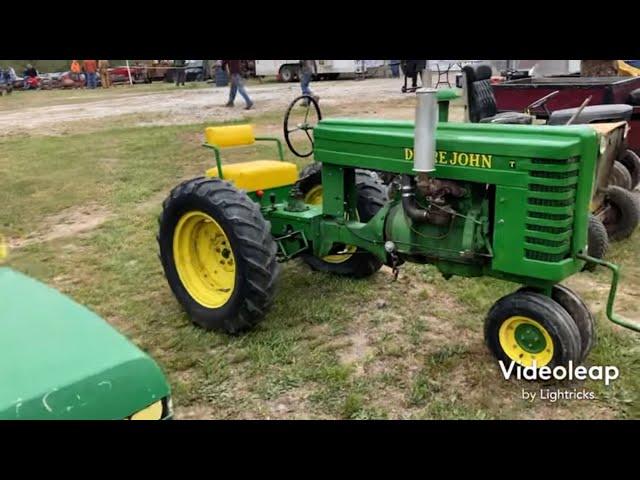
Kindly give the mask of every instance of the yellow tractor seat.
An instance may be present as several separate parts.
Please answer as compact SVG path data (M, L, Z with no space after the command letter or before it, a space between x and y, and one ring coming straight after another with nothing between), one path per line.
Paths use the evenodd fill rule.
M253 191L269 189L293 184L297 181L298 175L297 168L295 164L287 162L274 160L258 160L224 165L223 170L223 178L233 183L238 188L248 191ZM206 170L206 176L211 177L219 177L217 166Z

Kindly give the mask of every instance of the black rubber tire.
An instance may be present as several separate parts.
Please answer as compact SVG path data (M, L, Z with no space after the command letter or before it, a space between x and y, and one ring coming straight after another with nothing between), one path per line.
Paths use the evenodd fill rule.
M382 262L374 255L359 247L354 254L347 260L341 263L333 263L327 262L311 254L302 254L301 258L313 269L318 271L356 278L362 278L370 276L381 268ZM371 219L384 205L387 200L387 192L386 188L373 173L365 170L356 170L356 187L358 192L357 209L360 220L365 222ZM316 186L321 184L321 163L314 162L303 169L300 174L301 181L299 185L303 195Z
M588 234L588 255L600 259L605 258L609 245L608 234L603 222L596 216L590 213L589 217ZM591 271L595 270L597 264L589 263L585 265L584 270Z
M552 340L554 348L553 359L546 365L552 368L561 365L567 367L570 360L575 364L579 363L581 352L581 338L577 325L566 310L554 300L539 293L525 290L520 290L500 298L492 307L485 318L484 329L485 341L489 349L496 358L503 361L507 367L512 362L500 345L499 336L499 330L504 321L514 316L523 316L533 319L546 329Z
M580 334L580 363L584 362L596 342L595 318L584 301L580 297L580 296L568 287L560 284L555 284L552 290L552 299L564 308L570 316L576 325ZM529 287L523 287L517 291L526 292L535 291Z
M611 240L621 240L629 237L633 232L640 222L640 203L636 197L629 191L623 188L616 186L612 186L607 189L605 196L605 202L615 210L614 219L605 219L604 224L607 231L608 235Z
M279 75L281 80L286 83L295 81L294 80L294 69L289 65L282 65L279 70Z
M159 218L159 232L157 238L160 249L160 257L168 283L174 294L194 323L208 330L218 330L233 334L249 329L261 321L272 303L280 267L276 260L277 247L271 235L270 223L264 219L257 204L230 183L216 178L199 177L182 183L175 187L163 203L163 210ZM234 290L226 303L219 308L207 308L193 299L183 285L176 270L173 253L173 237L175 228L182 215L192 210L199 210L209 215L218 222L228 238L236 260L236 280Z
M625 166L629 172L631 177L631 189L636 188L640 182L640 158L633 150L627 149L618 160Z
M629 171L624 164L617 160L613 162L612 170L610 175L610 179L609 186L618 186L627 190L632 190L632 178Z
M580 362L584 362L596 342L596 333L594 316L580 296L569 288L560 284L553 286L552 294L552 298L564 308L569 314L578 328L581 340L581 345Z

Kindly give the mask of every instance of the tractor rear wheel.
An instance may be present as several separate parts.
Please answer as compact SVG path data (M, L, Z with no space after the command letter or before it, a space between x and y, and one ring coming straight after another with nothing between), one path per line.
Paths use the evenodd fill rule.
M581 338L579 329L569 314L558 302L544 295L526 289L517 291L501 298L492 306L485 320L484 329L485 341L490 350L496 358L508 364L512 361L523 366L532 366L534 362L538 368L544 366L568 366L569 362L578 363L581 357Z
M630 174L632 179L631 186L631 190L637 187L640 182L640 158L633 150L627 149L620 158L619 161L621 163L626 167Z
M614 161L610 179L610 185L618 186L627 190L632 190L632 178L630 173L626 166L619 161Z
M608 207L603 218L603 222L607 230L608 235L611 240L621 240L630 236L633 232L640 222L640 203L636 197L629 191L623 188L616 186L610 186L607 190L605 196L605 203Z
M300 256L312 269L328 273L359 278L370 276L381 268L382 262L374 255L358 247L340 244L334 246L333 252L321 259L310 254L304 254ZM360 221L367 222L383 207L387 199L386 189L372 172L364 170L356 170L356 186L358 193L357 210ZM299 177L305 180L300 184L305 203L320 205L322 200L321 163L314 162L303 169Z
M163 204L163 210L159 218L159 233L157 238L160 249L160 257L169 286L194 323L208 330L218 330L233 334L251 328L261 321L271 305L280 268L276 260L277 247L271 235L269 222L265 221L256 203L228 182L215 178L202 177L186 181L174 188Z

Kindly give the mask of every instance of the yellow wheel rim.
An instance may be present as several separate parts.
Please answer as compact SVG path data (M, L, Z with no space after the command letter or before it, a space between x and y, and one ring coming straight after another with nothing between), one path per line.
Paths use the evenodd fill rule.
M8 247L6 242L4 238L4 236L0 235L0 262L1 264L5 260L8 255Z
M357 251L357 247L352 245L347 245L334 254L323 257L322 260L329 263L338 264L345 262ZM313 205L322 205L322 196L323 192L322 185L317 185L307 192L304 198L305 203Z
M234 290L236 273L236 265L234 253L227 236L222 228L211 216L199 211L191 211L183 215L176 226L173 237L173 252L176 269L181 282L191 297L202 306L209 308L218 308L224 305L230 298Z
M499 333L499 338L500 346L509 358L519 364L525 366L532 366L534 361L537 367L541 367L546 365L551 362L554 352L554 346L551 337L546 329L539 323L527 317L519 316L514 316L509 318L500 326Z

